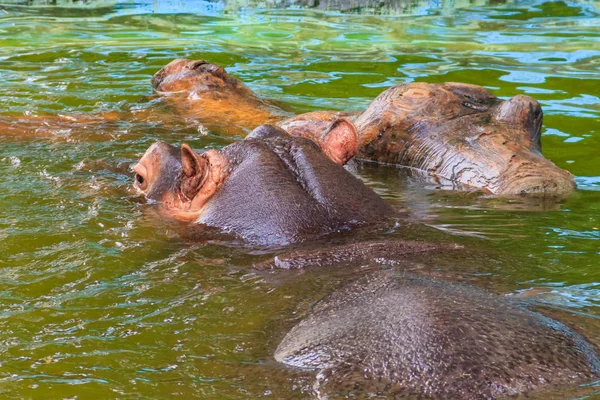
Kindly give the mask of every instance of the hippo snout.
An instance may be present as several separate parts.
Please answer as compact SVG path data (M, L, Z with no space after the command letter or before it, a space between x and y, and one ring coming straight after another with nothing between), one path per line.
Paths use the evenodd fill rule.
M550 167L533 170L525 168L520 168L517 172L506 177L496 194L507 195L540 195L558 197L564 197L573 192L576 188L574 175L553 165Z

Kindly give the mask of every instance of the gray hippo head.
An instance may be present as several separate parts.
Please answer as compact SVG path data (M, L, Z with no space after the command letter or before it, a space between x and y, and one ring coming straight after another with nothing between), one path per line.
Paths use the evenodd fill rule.
M343 123L331 130L321 146L309 139L291 136L280 128L264 125L254 130L246 139L220 149L197 153L185 144L179 149L161 142L153 144L134 168L136 173L134 187L148 199L158 203L167 214L181 220L196 222L220 228L254 242L267 245L297 242L314 235L327 233L383 219L395 214L394 210L375 193L333 160L345 160L356 153L357 142L354 131ZM323 146L328 149L327 155L322 151Z

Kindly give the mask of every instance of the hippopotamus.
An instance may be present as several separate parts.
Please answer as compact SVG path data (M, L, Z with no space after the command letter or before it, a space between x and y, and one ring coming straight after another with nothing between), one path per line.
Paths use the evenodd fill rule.
M330 294L311 308L310 313L287 333L274 352L275 360L290 367L317 372L313 389L321 399L329 396L366 398L376 396L457 399L489 399L526 393L561 385L589 382L600 374L600 360L596 348L581 335L560 322L528 309L514 300L494 295L464 284L442 282L389 269L380 269L366 274Z
M458 83L431 84L425 83L410 83L389 88L379 95L365 110L352 119L359 133L360 143L359 159L403 166L430 179L443 188L471 190L476 189L488 194L503 195L537 194L561 196L572 192L576 187L573 175L559 168L541 154L541 143L542 109L537 101L529 96L518 95L508 100L500 100L480 86ZM319 135L322 130L338 118L347 114L317 112L298 116L281 122L281 126L292 134L306 136Z
M245 85L238 79L228 74L223 67L203 60L175 59L153 75L151 82L153 89L160 94L168 94L169 104L180 118L200 121L203 125L221 130L220 127L227 126L226 134L244 135L251 130L263 124L274 123L291 114L267 100L258 97Z
M547 385L587 381L600 372L600 362L594 346L563 324L545 317L510 301L467 286L439 282L387 269L370 271L317 304L310 315L289 331L274 353L275 360L291 367L318 371L315 389L321 394L369 396L373 394L410 395L444 398L490 398L527 392ZM342 164L358 151L358 138L350 122L342 118L319 141L290 135L279 127L268 125L259 126L247 138L218 150L214 149L198 153L185 144L179 148L160 142L151 146L135 167L135 186L149 201L159 203L164 212L180 220L215 227L234 234L253 244L276 246L302 242L341 230L395 219L397 212L371 190L343 168ZM275 258L273 264L260 267L289 269L304 268L314 261L324 268L347 263L367 263L384 258L401 258L433 251L459 249L455 246L397 240L354 243L311 253L302 252Z
M163 211L177 219L218 228L236 235L249 242L264 245L282 245L304 241L308 238L393 218L397 212L375 193L340 165L357 152L356 133L349 122L341 121L327 134L320 146L310 139L291 136L279 127L264 125L257 128L246 138L218 150L214 149L198 153L184 143L180 149L159 141L150 147L135 167L135 188L149 200L160 204Z
M155 73L151 81L152 87L161 97L162 102L166 107L133 108L121 112L111 111L94 114L44 115L0 116L0 136L19 139L44 137L56 139L63 138L92 140L96 141L114 139L113 132L119 129L118 121L126 121L141 124L161 125L167 127L192 125L204 133L211 130L223 135L243 137L259 125L277 122L286 117L293 115L267 100L258 97L238 79L228 74L221 66L200 60L175 59Z
M228 74L221 66L202 60L176 59L157 72L152 79L152 86L170 108L166 114L159 109L137 110L123 114L108 113L94 116L25 116L14 121L0 122L0 126L8 136L55 135L64 131L77 132L77 136L89 137L90 120L97 126L98 139L112 138L98 121L105 120L131 119L137 122L160 122L164 125L185 123L197 126L203 132L210 128L221 134L242 136L261 124L277 124L291 134L319 139L341 117L350 118L357 127L360 143L357 159L406 167L412 173L445 189L479 191L492 195L541 194L545 196L562 197L576 189L574 177L568 172L559 168L542 155L540 134L543 114L539 103L530 97L519 95L505 101L497 98L480 86L455 83L436 84L414 83L394 86L381 93L363 112L353 113L322 111L296 116L274 103L257 96L238 79Z
M529 96L518 95L508 100L500 100L481 86L457 83L434 84L412 83L393 86L382 93L361 113L321 111L290 117L288 113L275 105L257 97L243 83L227 74L223 68L205 61L179 59L172 62L155 74L152 80L153 87L160 92L185 92L186 100L176 109L185 109L184 114L209 113L211 119L234 120L237 126L252 128L261 123L276 123L292 135L319 138L341 117L350 118L356 126L360 140L357 159L401 166L447 189L462 190L477 190L494 195L540 194L562 196L573 191L576 187L574 177L545 158L541 152L541 130L543 113L538 102Z

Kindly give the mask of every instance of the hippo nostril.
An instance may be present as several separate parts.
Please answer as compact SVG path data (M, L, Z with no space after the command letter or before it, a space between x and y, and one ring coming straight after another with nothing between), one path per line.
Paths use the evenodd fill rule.
M141 185L144 183L144 178L140 175L136 173L135 175L135 179L138 184Z
M136 173L135 176L135 182L140 190L145 191L147 187L146 181L143 176L138 173Z
M536 173L522 174L514 174L500 190L495 194L512 195L538 195L564 197L573 191L577 187L572 175L566 172L560 171L561 172L545 171L542 170Z

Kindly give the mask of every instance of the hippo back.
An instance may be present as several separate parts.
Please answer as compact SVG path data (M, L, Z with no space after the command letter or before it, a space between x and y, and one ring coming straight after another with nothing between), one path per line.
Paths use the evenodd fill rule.
M315 307L311 315L292 329L277 348L274 358L287 365L319 371L317 390L327 393L362 395L384 393L388 395L412 395L439 398L473 399L492 398L526 392L547 384L565 384L589 380L599 372L600 361L593 346L563 324L523 308L505 299L468 287L448 284L407 276L395 276L391 270L372 274L334 293Z
M292 138L279 128L269 127L268 135L251 137L222 149L231 163L231 174L221 189L207 205L198 222L223 228L237 234L247 240L262 244L283 244L302 241L310 236L342 230L355 226L382 220L395 214L394 210L374 192L342 167L333 162L310 140L303 138Z

